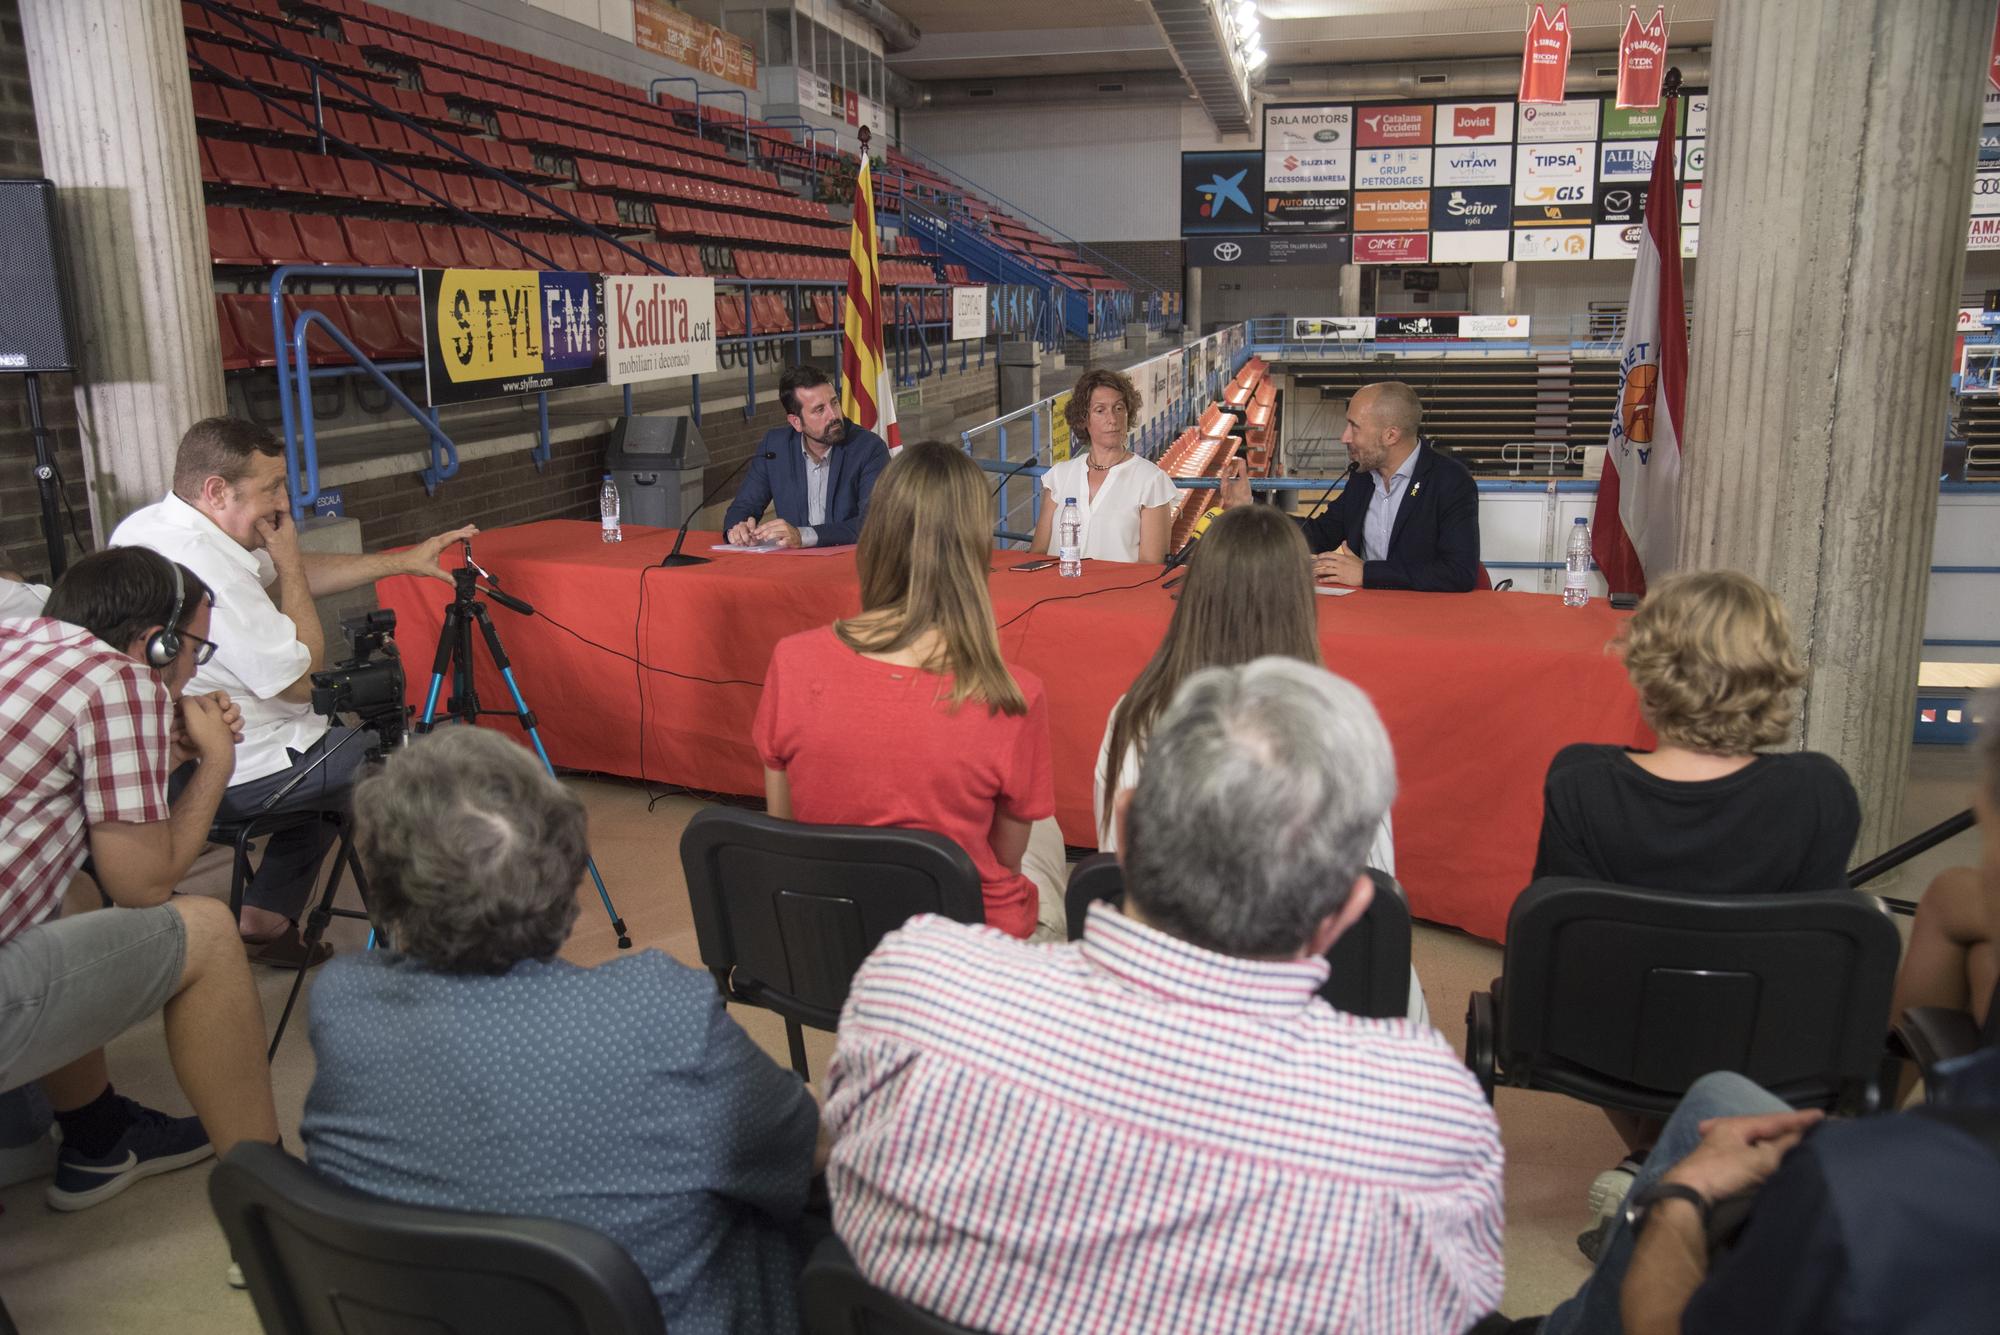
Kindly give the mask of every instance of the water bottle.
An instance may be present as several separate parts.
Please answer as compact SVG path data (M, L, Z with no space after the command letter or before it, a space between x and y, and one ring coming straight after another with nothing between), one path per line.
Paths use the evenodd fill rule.
M1589 582L1592 561L1590 529L1585 518L1579 516L1573 523L1567 551L1565 584L1563 596L1565 606L1575 607L1587 605L1590 599Z
M1059 574L1063 577L1080 577L1082 572L1081 563L1081 541L1082 519L1076 498L1066 498L1058 517L1058 540Z
M622 530L620 520L620 498L617 486L611 474L603 474L600 502L601 518L601 540L606 543L617 543L622 541Z

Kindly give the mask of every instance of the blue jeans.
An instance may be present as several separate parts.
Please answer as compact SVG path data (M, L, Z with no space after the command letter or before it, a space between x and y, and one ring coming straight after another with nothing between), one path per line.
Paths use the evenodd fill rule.
M1729 1072L1718 1072L1703 1077L1688 1089L1636 1177L1631 1190L1635 1193L1657 1181L1700 1144L1699 1124L1708 1118L1788 1111L1788 1106L1745 1077ZM1573 1297L1560 1305L1543 1320L1539 1335L1620 1335L1623 1329L1620 1309L1622 1284L1634 1249L1634 1236L1621 1218L1608 1239L1595 1270Z

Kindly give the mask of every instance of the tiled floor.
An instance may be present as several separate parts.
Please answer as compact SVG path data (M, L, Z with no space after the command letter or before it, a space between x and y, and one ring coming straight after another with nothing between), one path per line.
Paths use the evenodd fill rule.
M0 1191L0 1293L25 1335L88 1335L128 1331L156 1335L248 1335L258 1329L248 1298L225 1287L226 1249L206 1204L204 1167L141 1184L120 1198L80 1214L60 1215L43 1207L40 1181ZM1502 1091L1497 1104L1507 1155L1507 1290L1503 1309L1515 1316L1543 1311L1576 1288L1586 1270L1573 1244L1590 1178L1619 1157L1619 1144L1597 1111L1555 1096ZM698 802L672 796L648 813L646 796L635 784L573 779L590 806L595 856L637 943L695 962L694 940L676 853L680 833ZM1449 1041L1462 1048L1465 998L1497 973L1499 948L1453 931L1420 926L1413 951L1434 1017ZM1963 752L1920 751L1912 764L1904 825L1911 834L1965 806L1972 767ZM121 1091L170 1110L187 1108L171 1077L157 1019L120 1038L111 1048L112 1075ZM302 1014L294 1017L273 1071L281 1123L292 1145L312 1069ZM586 964L614 955L616 944L593 889L585 884L581 917L565 955ZM1936 868L1976 856L1967 836L1925 856L1888 893L1915 895ZM739 1010L739 1019L776 1059L785 1060L782 1027L763 1011ZM266 1014L274 1021L292 976L259 971ZM825 1069L832 1036L808 1033L807 1047L815 1071ZM334 929L343 950L360 948L365 928L345 921ZM220 889L220 867L210 867L204 884Z

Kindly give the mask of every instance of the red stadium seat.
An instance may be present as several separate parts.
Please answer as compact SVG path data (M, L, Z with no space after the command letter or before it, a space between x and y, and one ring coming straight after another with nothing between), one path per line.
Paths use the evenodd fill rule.
M262 189L266 183L254 149L251 145L239 141L213 140L206 141L218 182L227 185L247 188Z
M275 350L268 297L260 294L227 294L219 297L219 322L225 317L236 339L235 352L240 362L234 369L265 368L275 365Z
M284 193L307 194L305 177L295 154L290 149L259 146L254 150L260 170L264 177L266 188Z
M502 216L512 214L515 210L503 196L503 189L497 182L488 177L479 176L459 179L467 181L470 185L475 203L472 207L474 212L490 216ZM460 202L455 194L453 202Z
M399 297L350 295L341 299L345 312L345 327L357 345L370 360L381 362L409 361L421 357L421 349L397 320L393 304Z
M244 219L253 246L266 263L277 265L315 262L301 242L291 214L268 210L245 210Z
M342 180L344 193L353 198L374 202L386 201L392 198L384 179L371 164L361 160L349 158L325 159L333 162Z
M468 213L477 214L483 211L478 193L471 178L456 173L442 175L440 193L455 207ZM421 178L425 173L413 173L413 177Z
M500 267L496 262L492 234L481 228L460 225L452 228L461 253L461 267L484 269Z
M340 304L340 298L332 294L291 294L284 298L288 353L293 330L301 313L308 309L317 311L345 334L345 316ZM324 330L315 326L307 332L307 358L310 365L317 366L350 362L348 355Z
M311 214L302 213L294 215L293 221L302 246L314 263L348 266L356 263L347 243L338 218L330 214Z
M414 267L451 268L471 267L459 242L457 229L451 226L402 224L410 228L414 238L407 253L416 257L412 262ZM405 249L398 244L399 254Z
M257 363L237 332L223 296L217 295L215 299L215 318L217 323L223 368L225 372L255 368Z
M399 260L380 221L361 218L344 218L339 221L347 243L347 248L355 263L369 267L415 267L414 262L406 258Z
M209 205L206 212L212 263L230 266L255 266L264 263L263 257L251 241L242 210Z
M421 303L415 296L400 296L390 298L390 308L403 342L411 348L421 350L425 336Z

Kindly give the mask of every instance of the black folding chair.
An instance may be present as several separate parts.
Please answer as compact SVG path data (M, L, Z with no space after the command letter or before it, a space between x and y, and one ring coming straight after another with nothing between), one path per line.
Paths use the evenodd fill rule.
M1491 1100L1496 1085L1553 1091L1604 1107L1664 1118L1696 1079L1714 1070L1737 1071L1794 1106L1869 1111L1876 1103L1890 997L1900 953L1900 937L1879 899L1848 890L1756 896L1699 896L1622 887L1579 878L1547 878L1527 887L1510 912L1500 981L1470 998L1466 1060Z
M978 1335L972 1330L932 1316L867 1283L839 1238L829 1236L813 1251L799 1282L804 1335Z
M359 1331L421 1331L431 1335L663 1335L664 1326L654 1293L641 1270L619 1246L593 1229L562 1221L469 1213L394 1203L335 1185L272 1145L245 1142L230 1150L209 1178L210 1199L267 1335L352 1335Z
M834 1031L854 973L883 936L914 915L934 912L969 924L985 921L979 873L965 852L947 837L921 830L801 824L723 806L697 812L682 835L681 850L700 956L726 999L773 1010L785 1019L793 1069L809 1079L801 1025Z
M1406 897L1399 883L1391 875L1371 868L1367 870L1376 892L1366 912L1340 937L1327 955L1332 972L1318 994L1339 1010L1376 1019L1400 1017L1408 1014L1412 928ZM1084 859L1072 869L1064 895L1069 939L1080 939L1089 904L1101 900L1115 904L1123 900L1122 873L1114 854L1098 853Z
M1913 1061L1927 1084L1940 1065L1987 1047L2000 1046L2000 987L1996 987L1984 1026L1979 1025L1970 1012L1940 1007L1917 1007L1906 1010L1893 1027L1891 1050L1898 1058Z

